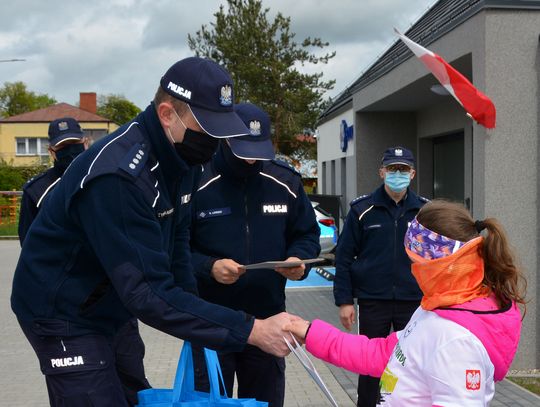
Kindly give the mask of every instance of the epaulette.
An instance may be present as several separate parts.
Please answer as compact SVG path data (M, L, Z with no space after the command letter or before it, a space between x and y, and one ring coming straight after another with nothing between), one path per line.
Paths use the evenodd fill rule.
M350 202L350 206L351 206L357 203L370 197L371 197L372 194L366 194L357 197Z
M23 186L23 190L27 189L28 187L34 183L47 175L47 171L45 171L41 173L36 175L28 180Z
M292 166L288 163L282 160L276 159L274 159L270 161L277 165L290 171L296 175L301 176L300 172L299 172Z
M429 199L419 195L417 195L419 199L420 200L426 203L430 201Z
M141 171L144 167L148 159L149 155L147 150L141 143L137 143L127 152L120 162L119 167L120 168L135 177L138 176Z

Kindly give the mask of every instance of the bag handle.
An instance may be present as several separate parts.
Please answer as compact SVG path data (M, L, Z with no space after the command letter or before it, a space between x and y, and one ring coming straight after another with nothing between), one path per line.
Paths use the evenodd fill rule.
M178 402L184 399L186 394L195 392L194 373L194 365L193 360L192 347L190 342L185 341L181 351L173 385L173 393L172 398L173 402ZM210 385L210 399L213 401L218 401L224 398L228 398L218 357L216 352L210 349L204 348L205 359ZM222 397L219 386L220 381L224 390L224 397Z
M204 348L205 353L205 357L207 369L210 385L210 400L216 402L228 398L223 376L218 357L216 351ZM220 382L224 390L223 396L221 395L220 388Z
M194 381L194 371L191 342L184 342L180 355L173 385L173 394L172 401L180 401L183 395L190 392L193 392L195 388Z

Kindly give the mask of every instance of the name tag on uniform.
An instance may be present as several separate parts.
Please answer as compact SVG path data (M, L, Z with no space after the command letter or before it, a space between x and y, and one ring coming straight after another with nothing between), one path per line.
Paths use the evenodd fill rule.
M287 204L263 204L262 207L262 213L265 215L277 215L284 214L288 213L288 209Z
M229 215L231 214L231 210L229 206L224 208L219 208L211 209L200 211L196 214L198 219L203 219L222 216Z
M172 215L174 212L174 208L170 208L163 211L157 213L158 218L163 218Z
M372 229L381 228L382 225L380 224L373 224L375 225L370 225L365 228L367 229Z

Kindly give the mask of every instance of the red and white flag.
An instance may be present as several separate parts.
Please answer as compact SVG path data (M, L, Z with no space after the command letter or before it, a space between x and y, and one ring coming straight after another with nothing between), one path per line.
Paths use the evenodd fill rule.
M414 42L394 28L395 32L413 53L422 61L429 71L431 71L441 84L464 108L475 121L487 128L494 128L496 119L496 110L492 101L485 95L472 85L470 81L438 55Z

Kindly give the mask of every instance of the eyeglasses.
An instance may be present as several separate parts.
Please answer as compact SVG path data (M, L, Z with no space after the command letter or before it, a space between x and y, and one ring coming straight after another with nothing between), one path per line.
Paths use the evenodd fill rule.
M396 172L398 171L402 173L410 172L411 171L411 167L407 165L401 164L392 164L385 167L385 169L389 172Z

